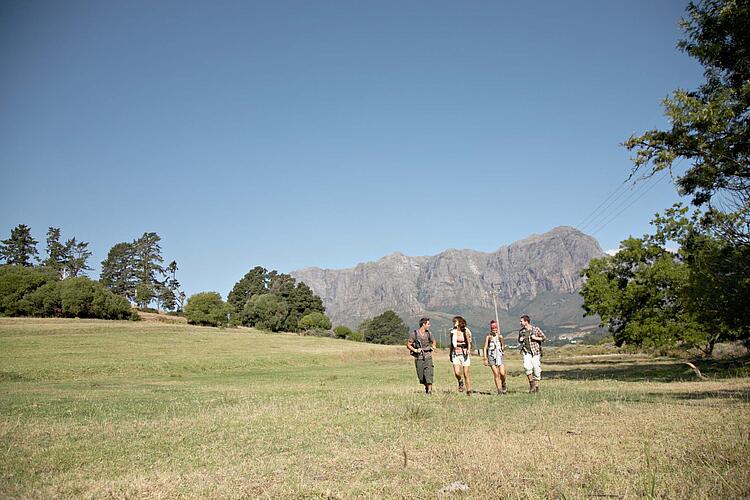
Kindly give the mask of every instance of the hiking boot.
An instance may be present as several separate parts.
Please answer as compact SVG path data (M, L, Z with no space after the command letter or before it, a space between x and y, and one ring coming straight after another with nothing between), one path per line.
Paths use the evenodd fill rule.
M500 393L503 394L507 394L507 389L506 385L503 385L500 390Z
M472 391L471 390L467 390L466 393L467 396L471 396L472 395Z
M458 390L459 392L463 392L464 390L464 383L463 379L460 379L458 382Z
M528 393L531 394L533 394L535 392L534 389L534 381L529 381L529 389Z

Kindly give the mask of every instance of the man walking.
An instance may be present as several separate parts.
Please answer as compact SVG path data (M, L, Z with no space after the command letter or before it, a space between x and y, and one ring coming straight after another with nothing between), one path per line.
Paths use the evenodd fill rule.
M432 394L433 376L433 366L432 351L436 347L436 343L429 332L430 322L429 318L421 318L419 324L419 328L412 331L406 344L411 354L415 359L415 366L419 382L424 385L426 394Z
M527 314L520 317L521 327L519 331L518 341L521 346L521 350L523 357L523 367L529 381L529 393L538 393L541 376L541 359L542 353L541 344L546 338L542 330L537 327L530 324L530 318Z

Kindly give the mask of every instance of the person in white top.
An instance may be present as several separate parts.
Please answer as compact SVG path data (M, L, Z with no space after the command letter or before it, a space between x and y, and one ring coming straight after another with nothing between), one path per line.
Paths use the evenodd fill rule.
M500 333L498 324L494 319L490 323L490 331L486 337L484 345L484 364L490 367L492 371L497 391L497 394L507 394L506 379L506 374L503 357L505 346L503 337Z
M467 395L471 395L471 382L469 374L471 343L472 343L471 332L467 327L465 319L460 316L455 316L453 320L454 327L451 331L451 341L449 353L455 376L458 382L458 391L463 392L465 388Z

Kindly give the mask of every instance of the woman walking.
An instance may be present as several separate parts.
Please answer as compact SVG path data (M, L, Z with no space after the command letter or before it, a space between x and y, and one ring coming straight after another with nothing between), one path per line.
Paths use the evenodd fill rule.
M455 316L453 320L454 327L451 331L450 357L453 367L454 373L458 382L458 391L462 393L465 389L467 395L471 395L471 382L469 374L471 342L471 331L467 328L465 319L460 316Z
M498 395L507 393L506 380L506 375L503 356L505 346L503 337L500 333L498 324L494 319L490 323L490 331L485 340L484 346L485 360L485 364L491 368Z

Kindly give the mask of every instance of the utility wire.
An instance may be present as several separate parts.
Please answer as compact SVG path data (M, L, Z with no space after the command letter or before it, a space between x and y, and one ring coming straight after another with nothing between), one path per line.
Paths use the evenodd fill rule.
M604 207L597 211L591 212L595 215L585 224L579 228L581 231L590 230L600 227L604 221L609 219L614 211L616 211L635 197L646 187L653 185L652 181L653 177L649 177L646 181L638 184L631 190L624 189L616 196L609 201ZM627 185L627 180L617 188Z
M626 185L627 181L623 181L591 212L580 222L575 226L582 230L590 222L589 219L603 206L608 202L613 195L622 189Z
M660 183L669 176L669 172L665 171L663 175L654 182L649 185L647 189L643 190L639 196L621 210L607 220L602 224L595 229L591 234L592 236L596 234L607 226L639 200Z

